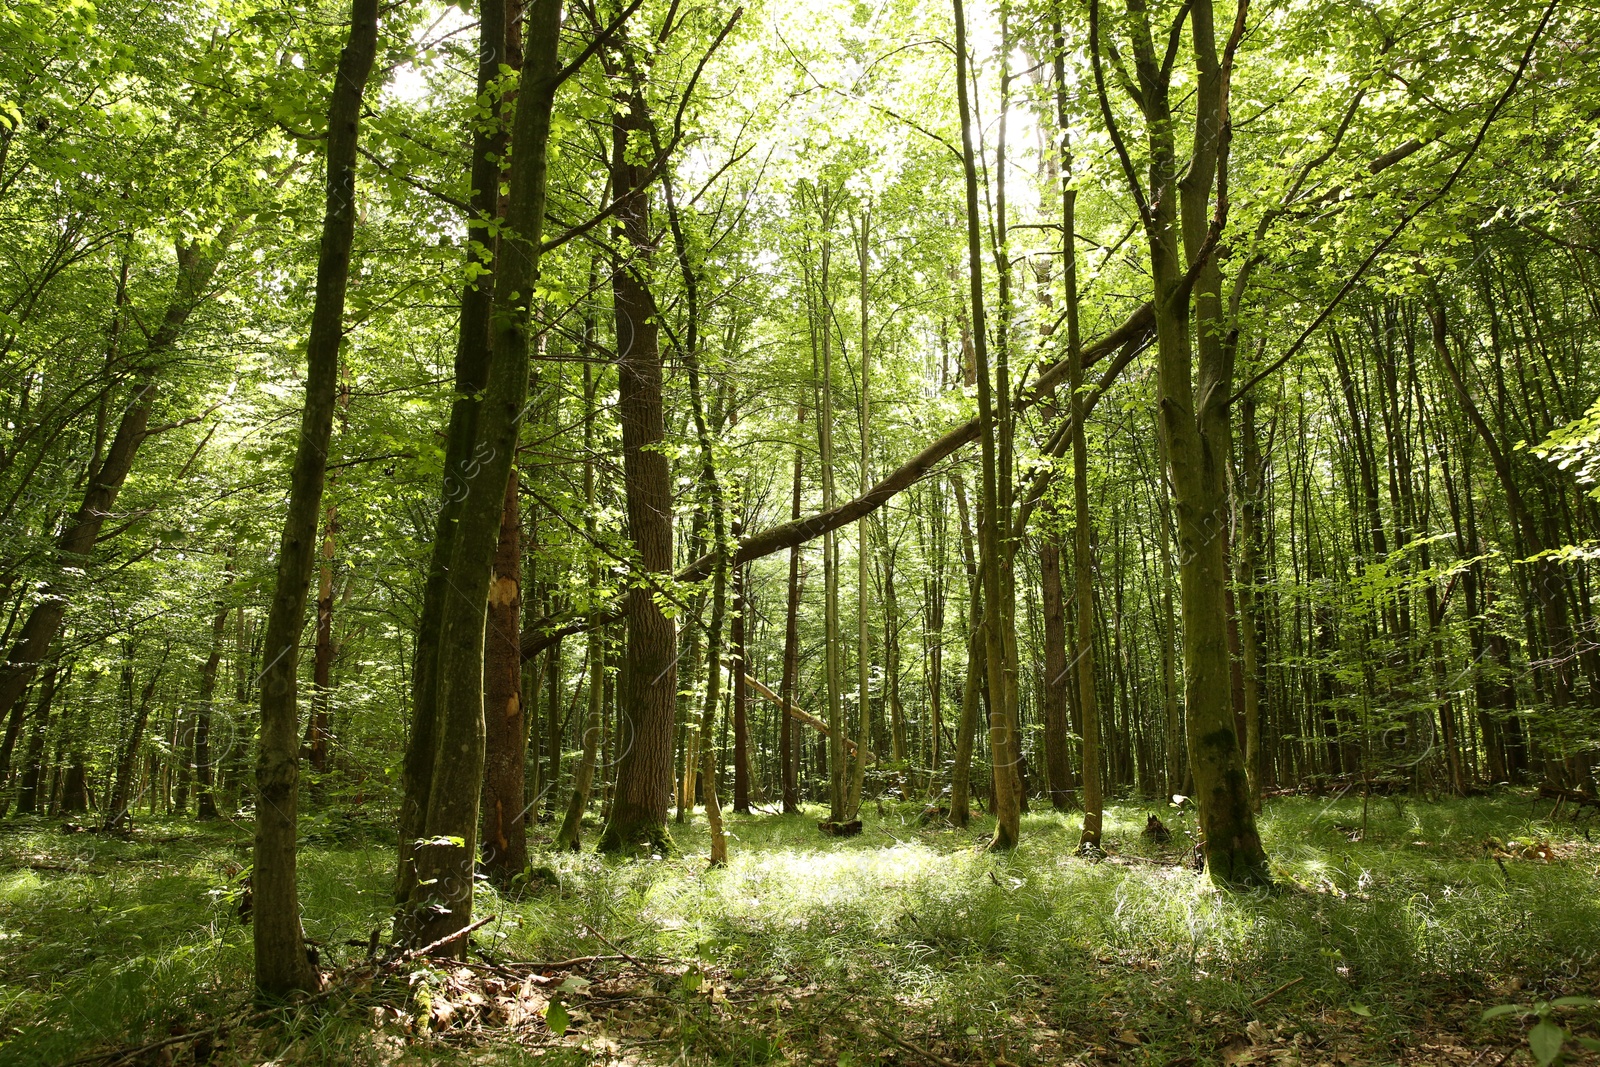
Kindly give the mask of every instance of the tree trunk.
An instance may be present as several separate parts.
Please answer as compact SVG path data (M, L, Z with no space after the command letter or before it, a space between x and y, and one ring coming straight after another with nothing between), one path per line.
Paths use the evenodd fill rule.
M1171 471L1177 524L1182 610L1187 741L1207 865L1213 880L1226 886L1268 883L1267 860L1256 827L1233 714L1228 640L1227 477L1235 338L1230 333L1221 302L1221 274L1211 250L1212 199L1226 159L1227 83L1217 52L1211 0L1195 0L1188 10L1196 77L1193 90L1194 150L1180 181L1175 144L1176 120L1169 101L1171 69L1156 52L1147 10L1130 11L1129 31L1149 146L1148 195L1123 154L1125 174L1141 215L1149 250L1156 322L1159 403L1158 415ZM1090 0L1090 51L1102 114L1110 115L1100 54L1098 0ZM1197 327L1191 338L1191 307Z
M482 861L485 873L498 884L506 885L527 867L526 829L524 824L526 735L521 688L520 628L522 607L519 481L514 468L508 478L490 585L485 627L484 674L484 724L485 746L482 807Z
M857 584L857 753L853 762L846 809L848 819L857 819L862 799L867 753L872 748L870 687L871 671L869 518L863 517L856 524ZM859 484L862 494L870 488L870 396L871 374L868 303L869 248L871 217L869 207L862 210L857 243L859 286L861 388L859 398Z
M64 685L71 672L70 665L62 678L59 661L51 662L40 688L40 697L32 719L19 787L16 797L17 815L34 814L45 738L58 683ZM9 804L9 797L0 797L0 818L4 818ZM5 754L5 765L9 766L11 752L9 748Z
M1041 689L1047 786L1052 807L1057 811L1068 811L1073 802L1073 784L1070 764L1068 712L1065 686L1076 683L1066 655L1065 616L1060 568L1060 545L1054 529L1056 517L1052 509L1046 512L1046 520L1050 527L1039 534L1039 558L1042 590L1043 640L1043 682Z
M751 793L750 738L747 716L748 690L746 679L746 617L749 607L747 597L747 574L744 568L736 568L733 573L734 595L734 610L730 625L730 658L732 662L732 711L734 742L734 812L750 815ZM733 531L736 538L738 531L736 523Z
M212 752L211 735L214 718L214 697L227 621L231 608L226 599L234 581L233 561L236 548L230 545L227 558L224 587L212 623L212 641L207 660L203 667L195 721L194 756L196 787L197 817L205 821L219 817L215 800L215 770ZM244 744L235 728L232 744Z
M315 564L316 540L336 398L340 346L344 332L343 315L357 212L355 184L359 120L367 81L376 56L378 0L352 0L350 32L336 71L329 104L325 213L307 354L306 394L264 645L265 668L261 676L261 722L256 771L258 797L253 872L255 975L257 992L270 998L319 987L321 979L305 952L296 880L296 846L298 790L297 665L309 584Z
M52 664L30 733L16 804L17 815L31 815L37 812L40 779L44 772L44 751L52 707L51 697L56 689L56 674L58 665ZM70 681L72 670L70 663L60 678L60 687L64 689Z
M129 735L119 756L113 789L109 799L103 823L104 828L110 830L123 829L129 821L133 799L134 781L138 757L158 682L163 672L170 645L163 652L161 661L151 675L141 693L137 705L132 708L133 716Z
M190 315L203 298L230 235L226 233L205 249L196 241L176 245L177 279L158 328L149 335L142 357L130 356L128 361L132 368L129 401L103 457L87 473L82 503L64 525L63 532L57 537L51 567L55 572L28 615L0 672L0 719L7 719L27 688L61 628L75 586L80 585L107 516L114 514L114 505L144 442L149 438L149 419L158 398L160 377Z
M643 573L671 580L673 540L672 482L668 458L664 451L663 373L655 304L644 280L653 245L649 229L648 174L629 148L635 134L648 133L649 121L641 94L634 93L621 100L612 121L611 180L621 234L637 258L617 267L612 276L626 503L629 527ZM599 843L601 851L673 850L666 823L672 787L673 728L677 677L676 623L662 611L647 583L638 582L627 593L626 685L619 722L620 755L612 811Z
M557 48L560 37L560 0L533 0L523 19L526 45L512 137L506 215L494 264L494 314L490 321L490 371L477 416L470 469L446 473L445 497L451 496L451 477L463 479L459 528L446 565L451 593L440 604L435 692L434 761L419 845L412 852L416 880L396 925L403 942L414 946L433 944L471 925L478 823L478 799L483 786L483 633L501 519L506 513L506 491L526 403L531 335L530 311L538 280L552 106L558 86ZM466 937L455 937L439 951L458 958L467 953Z
M562 701L564 690L562 673L563 663L563 646L558 642L548 649L546 654L543 693L545 704L543 720L545 739L544 793L539 808L553 811L556 806L562 767L563 736Z
M333 636L334 568L338 522L336 504L330 499L326 504L326 510L319 568L310 721L310 742L307 758L310 767L319 775L325 773L328 768L332 664L337 651ZM346 377L338 389L336 405L341 416L346 418L350 394L347 367Z
M963 1L954 0L957 94L962 133L973 345L976 357L982 470L979 564L987 620L984 631L990 700L989 726L997 827L989 847L995 850L1010 850L1019 842L1020 810L1012 753L1012 733L1015 720L1014 679L1007 676L1006 640L1002 632L1009 618L1003 599L1001 530L1009 530L1008 516L1002 512L997 481L999 476L997 450L1003 444L1004 428L996 425L985 325L981 244L982 222L979 213L976 161L968 87L968 61Z
M1243 687L1243 710L1245 726L1244 761L1253 811L1260 812L1262 803L1263 771L1261 676L1260 663L1262 630L1257 590L1261 582L1259 533L1261 522L1264 469L1256 427L1256 401L1253 388L1241 399L1241 427L1242 450L1238 482L1237 518L1239 550L1236 608L1241 656L1239 670Z
M528 387L531 335L530 310L537 282L546 190L546 169L553 100L559 81L560 0L533 0L523 18L526 45L510 153L509 191L495 268L489 373L467 455L474 457L469 468L446 472L445 496L462 493L458 530L444 566L451 592L440 602L433 706L437 721L430 733L433 760L420 841L410 855L416 878L396 924L402 942L414 947L436 943L465 929L471 921L485 738L483 672L486 611L507 484L515 456ZM456 937L438 951L459 958L467 952L466 938Z
M402 796L398 819L399 854L395 894L398 905L410 898L417 874L410 853L422 838L438 745L435 733L441 714L437 704L441 629L445 616L445 600L454 594L449 568L465 505L467 484L479 471L477 421L492 362L490 322L493 304L494 266L499 242L496 229L501 211L502 163L509 149L507 118L512 99L503 95L489 118L472 127L471 187L467 219L466 263L468 279L462 291L454 370L453 397L444 458L445 480L415 639L410 730L402 770ZM515 36L508 25L507 0L480 0L477 97L487 98L511 55Z
M968 656L953 758L949 820L954 827L965 828L970 820L970 772L979 714L980 698L987 670L982 592L964 485L957 474L952 474L951 481L960 517L962 547L968 582Z
M780 700L785 708L794 702L798 683L799 638L798 619L801 594L800 569L800 551L798 545L789 550L787 593L785 616L785 636ZM785 815L799 811L798 770L800 740L797 727L787 714L779 714L780 775L782 784L782 809ZM792 486L791 519L797 519L801 513L802 496L803 449L797 444L795 448ZM805 405L799 405L798 421L803 425L805 418Z
M895 560L885 535L882 546L884 629L884 686L883 704L887 707L889 723L889 749L902 800L910 800L911 795L907 766L908 740L900 692L900 621L895 580Z
M596 626L589 633L588 661L589 666L587 719L582 740L582 755L574 776L573 787L566 812L556 837L557 850L580 850L582 820L591 792L597 750L602 740L606 676L604 631ZM597 386L593 364L584 362L585 419L584 424L584 456L585 531L592 544L598 539L598 503L595 478L595 420L599 414L596 404ZM601 572L598 558L591 557L588 566L589 595L592 604L599 603ZM593 318L585 319L585 337L592 341L595 330ZM598 271L591 265L591 287Z

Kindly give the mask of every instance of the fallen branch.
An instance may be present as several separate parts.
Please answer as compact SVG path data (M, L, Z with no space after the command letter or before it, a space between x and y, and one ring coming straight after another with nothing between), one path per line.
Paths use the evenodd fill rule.
M645 971L658 975L662 974L659 968L654 967L625 952L622 948L606 937L584 920L579 920L580 924L593 936L620 955L621 958Z
M1262 996L1252 1001L1252 1007L1259 1008L1279 994L1299 984L1304 980L1304 976L1299 976L1284 983Z
M422 947L405 952L395 959L395 963L406 962L431 953L440 948L472 933L496 919L496 915L489 915L463 928Z
M786 701L750 674L745 673L745 680L756 692L771 702L776 704L791 717L814 728L825 737L830 735L828 725L820 719ZM856 753L856 745L847 737L844 742L848 753L852 758Z
M904 1049L917 1054L942 1067L963 1067L954 1061L939 1055L885 1028L881 1028L877 1024L867 1023L868 1029L879 1036L885 1038Z
M975 417L950 430L902 464L864 494L841 505L742 538L729 566L737 566L802 544L868 516L921 479L940 462L979 438L979 420ZM548 617L531 622L524 629L520 653L525 661L564 638L621 620L626 615L623 601L617 601L593 611ZM1119 326L1082 352L1083 366L1089 367L1131 345L1138 346L1154 333L1154 306L1146 301ZM1029 389L1017 398L1014 410L1018 415L1055 393L1068 376L1068 361L1063 359L1044 371ZM711 575L715 557L708 553L679 570L673 578L680 582L700 582Z

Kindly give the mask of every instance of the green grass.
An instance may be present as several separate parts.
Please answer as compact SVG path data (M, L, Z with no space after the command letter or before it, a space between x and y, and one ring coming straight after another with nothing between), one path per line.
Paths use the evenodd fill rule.
M730 816L732 864L706 872L703 820L673 828L682 856L655 862L541 853L544 876L516 895L484 890L477 909L499 918L479 933L480 944L501 959L551 959L625 951L703 968L728 1001L674 991L649 1001L652 1035L669 1023L673 1032L635 1050L635 1060L739 1063L876 1061L887 1044L859 1023L865 1018L953 1061L1215 1063L1253 1037L1265 1047L1298 1045L1306 1064L1344 1049L1354 1063L1410 1062L1428 1041L1511 1048L1521 1030L1517 1019L1475 1022L1489 1004L1600 990L1600 851L1573 822L1534 819L1525 795L1436 803L1372 801L1361 841L1348 838L1363 823L1360 800L1276 799L1261 820L1281 889L1273 894L1222 894L1188 868L1131 859L1180 860L1182 832L1165 848L1139 838L1150 805L1118 805L1106 814L1107 863L1075 858L1076 818L1046 813L1025 817L1022 847L1009 857L981 853L985 824L964 831L918 828L915 807L871 809L861 837L836 841L817 834L814 817ZM112 1042L143 1041L182 1030L248 999L250 931L233 917L239 867L248 862L248 840L240 827L145 823L133 842L59 833L52 825L11 823L0 840L0 1063L61 1063ZM300 861L307 936L326 944L324 963L355 959L370 930L387 922L392 846L339 841L333 832L314 834ZM288 1062L388 1062L374 1047L368 1012L308 1011L232 1054ZM493 1046L472 1053L481 1062L520 1062L534 1052ZM417 1043L405 1054L416 1061L455 1055L448 1048ZM1516 854L1534 840L1555 846L1551 863ZM1163 811L1175 831L1187 820Z

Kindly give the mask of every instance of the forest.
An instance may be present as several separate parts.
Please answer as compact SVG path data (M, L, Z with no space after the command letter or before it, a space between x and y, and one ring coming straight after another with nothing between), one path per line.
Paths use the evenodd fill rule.
M1600 7L1571 0L195 0L6 0L0 22L0 1065L304 1064L1482 1065L1600 1062Z

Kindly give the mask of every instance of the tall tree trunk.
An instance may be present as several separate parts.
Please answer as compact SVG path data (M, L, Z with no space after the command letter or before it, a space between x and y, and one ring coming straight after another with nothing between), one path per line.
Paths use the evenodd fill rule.
M1148 197L1125 152L1118 150L1146 232L1154 291L1160 423L1171 471L1177 522L1184 644L1186 731L1207 864L1213 881L1226 885L1255 885L1269 881L1266 858L1256 826L1233 713L1228 639L1227 478L1235 339L1226 320L1220 295L1221 275L1212 251L1213 196L1225 163L1229 131L1227 77L1218 56L1211 0L1194 0L1188 12L1196 77L1193 90L1194 147L1180 180L1175 142L1176 120L1169 101L1171 69L1156 52L1147 9L1139 8L1126 19L1149 146ZM1090 51L1102 116L1111 116L1100 55L1098 0L1090 0ZM1183 26L1174 24L1172 51ZM1234 41L1242 28L1242 5ZM1191 308L1197 327L1191 337ZM1226 205L1218 201L1218 221Z
M636 157L636 143L650 128L641 93L633 92L620 101L612 122L611 184L617 203L620 235L636 255L631 263L618 265L612 276L627 518L642 572L669 580L672 572L672 483L668 458L662 448L665 432L662 392L663 375L655 303L645 281L652 247L646 168ZM666 824L672 781L674 707L677 688L677 645L675 624L655 600L651 587L643 581L633 584L627 595L626 689L623 696L615 793L610 817L599 841L601 851L672 850Z
M799 644L798 621L801 594L800 571L800 550L797 544L789 552L782 677L780 688L781 707L786 708L795 701L798 679ZM786 713L779 713L780 774L782 785L782 809L785 814L799 812L798 766L801 741L797 726ZM791 520L797 520L801 514L802 498L803 449L797 442L795 448L792 485ZM805 404L800 403L798 421L803 425L805 418Z
M307 354L306 394L264 643L265 668L261 676L261 724L256 769L258 799L253 870L255 976L258 993L273 997L320 986L320 977L305 952L296 880L296 834L298 794L297 666L309 584L315 564L316 540L336 398L340 346L344 333L343 315L357 212L355 182L359 122L364 92L376 56L378 0L352 0L350 32L336 71L329 104L325 212Z
M1050 527L1039 534L1039 560L1042 590L1043 640L1043 684L1041 689L1047 786L1052 807L1057 811L1067 811L1072 805L1073 784L1070 765L1068 712L1065 686L1076 683L1067 659L1063 589L1060 571L1060 544L1054 528L1056 517L1053 509L1047 509L1046 520Z
M968 583L968 656L953 756L949 822L959 828L966 828L970 818L970 772L980 708L980 701L987 674L986 649L982 588L964 484L957 473L952 473L951 483L958 505L962 538L961 542Z
M87 735L90 728L90 703L101 674L96 671L91 673L79 703L80 707L75 714L70 705L63 719L62 747L66 750L66 768L62 781L57 809L61 814L76 814L86 812L89 806L87 771Z
M211 733L214 720L216 683L220 666L227 621L231 608L228 599L234 580L233 561L237 547L230 545L226 561L224 585L212 623L212 641L207 660L203 667L195 722L194 755L196 782L197 817L205 821L219 817L215 799L215 762L212 753ZM232 740L232 744L242 744L242 739L236 736Z
M165 666L170 644L163 652L160 662L150 676L135 706L130 709L133 714L129 735L119 755L114 783L107 806L103 823L104 829L115 830L124 828L129 821L138 759L156 688ZM128 666L131 672L131 658Z
M701 787L711 840L709 863L711 867L724 867L729 859L717 789L717 751L714 742L717 710L721 696L723 629L726 615L728 538L725 502L716 470L711 438L707 427L701 392L699 367L691 344L686 353L696 428L701 452L702 476L709 490L712 515L713 543L717 561L713 576L710 623L706 634L708 678L700 730Z
M35 810L40 766L43 756L44 739L58 685L63 685L70 676L70 665L64 676L58 660L51 663L41 684L39 700L33 715L16 798L17 814L33 814ZM8 736L3 766L9 767L14 738ZM8 794L0 797L0 819L4 818L10 803Z
M747 592L747 570L741 566L733 571L734 609L730 625L730 657L732 664L732 711L734 742L734 812L750 815L751 793L750 739L747 715L748 696L746 656L747 614L749 607ZM739 530L736 522L733 527L733 535L737 538Z
M484 642L484 764L482 810L482 862L486 875L504 886L527 867L525 782L526 730L521 688L520 626L522 609L519 480L514 467L508 478L488 598Z
M556 848L577 851L581 846L581 826L592 786L597 750L602 739L606 676L604 630L596 626L589 633L588 661L589 667L587 720L582 740L582 756L574 774L573 788L565 815L556 837ZM598 537L598 503L595 478L595 421L599 414L596 403L597 383L592 363L584 362L585 419L584 424L584 456L585 531L592 545ZM599 559L592 557L587 565L590 604L599 604L601 572ZM588 317L585 321L585 339L592 341L595 330L594 320ZM597 274L597 263L591 265L591 289Z
M492 361L490 328L501 203L502 163L510 146L506 120L512 100L503 95L495 107L472 126L471 186L467 216L466 267L467 281L462 290L454 367L453 397L444 456L446 487L438 514L414 647L411 720L402 772L402 795L398 819L399 854L395 894L397 905L407 902L415 885L416 869L410 855L423 834L437 748L439 655L445 600L453 594L449 566L465 503L465 485L478 471L476 424ZM513 57L508 0L479 0L478 99L488 99L506 61Z
M1005 851L1019 843L1020 813L1012 755L1015 686L1007 676L1006 642L1002 632L1008 618L1003 601L1001 530L1009 528L998 493L998 440L986 336L981 244L982 222L979 212L976 160L968 85L968 55L963 0L954 0L957 93L962 135L973 347L976 358L982 470L979 565L987 621L983 628L990 698L989 727L997 824L990 848Z
M909 800L911 795L907 768L908 740L900 692L900 621L895 580L895 560L886 535L882 540L884 627L884 686L883 704L887 707L889 723L889 748L902 800Z
M556 805L562 768L563 742L563 728L562 705L564 690L562 671L563 665L563 650L561 642L556 642L546 652L543 692L545 707L543 722L545 733L544 745L545 749L544 793L539 806L553 811Z
M853 762L846 809L848 818L856 818L861 805L867 756L872 747L870 686L871 672L869 519L864 517L856 522L857 558L857 752ZM865 493L870 487L870 396L871 374L868 304L870 219L870 205L862 209L857 241L859 288L860 336L859 358L861 373L858 420L860 493Z
M1262 623L1257 591L1262 581L1260 562L1260 530L1262 518L1262 495L1265 470L1256 425L1256 400L1253 388L1241 399L1241 426L1242 451L1238 480L1238 536L1239 550L1236 606L1241 655L1240 672L1243 688L1243 710L1245 726L1244 760L1253 811L1260 812L1262 803L1263 771L1261 668Z
M57 687L56 673L59 664L52 664L30 732L16 803L18 815L31 815L37 812L40 780L44 773L45 746L53 702L45 697L52 696ZM72 667L70 662L59 679L59 688L64 689L70 682Z
M1185 792L1189 789L1184 726L1177 681L1178 647L1178 624L1174 607L1173 524L1169 485L1165 473L1167 467L1164 444L1160 444L1158 423L1157 434L1162 458L1158 500L1161 518L1160 558L1161 566L1161 609L1162 685L1166 760L1165 765L1166 791L1169 796Z
M333 635L333 611L336 541L339 528L336 505L330 498L326 504L318 579L311 707L309 718L310 740L307 761L315 773L324 774L328 768L332 666L337 651ZM346 422L350 395L347 367L338 391L335 407Z
M1087 852L1100 849L1103 815L1103 791L1101 777L1101 726L1095 665L1095 611L1093 582L1094 562L1088 505L1087 454L1082 418L1081 367L1075 359L1073 376L1074 530L1074 609L1077 655L1074 666L1081 720L1082 752L1081 785L1084 815L1079 847Z
M416 948L460 933L470 924L484 754L484 635L487 603L507 484L514 459L528 387L532 304L537 280L545 201L547 156L553 99L559 83L560 0L533 0L522 21L526 43L510 150L509 193L496 258L488 383L479 397L471 441L462 449L472 466L446 472L445 497L461 494L458 529L445 559L434 564L449 577L449 593L438 601L436 661L429 672L435 688L431 704L437 721L424 735L412 734L413 747L421 736L432 745L432 763L420 833L404 858L412 869L410 891L395 924L401 941ZM467 951L466 938L457 936L439 950L459 958ZM485 28L486 40L503 41L503 24ZM413 792L408 801L420 807L421 794Z

